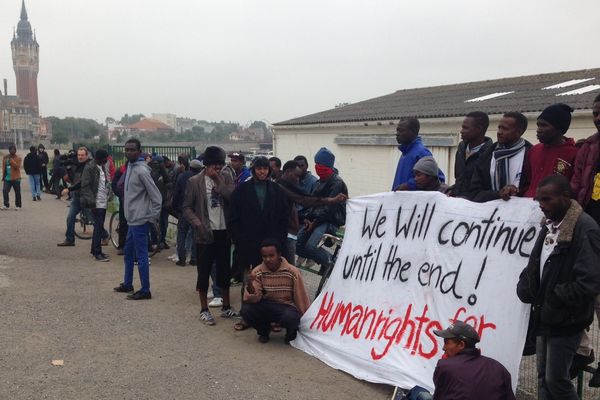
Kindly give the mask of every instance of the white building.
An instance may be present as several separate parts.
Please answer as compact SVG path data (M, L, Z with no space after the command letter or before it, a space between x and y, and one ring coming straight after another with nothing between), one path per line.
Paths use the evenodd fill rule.
M152 119L158 120L159 121L167 125L173 129L177 129L177 117L175 114L165 113L152 113Z
M459 140L459 133L464 115L472 111L484 111L490 116L490 125L487 135L495 141L497 124L503 113L511 111L523 112L529 118L529 126L524 138L534 144L538 143L535 132L537 115L548 105L560 102L568 104L575 109L570 129L566 135L576 140L596 133L592 120L591 109L593 100L600 92L600 68L594 69L536 75L414 89L400 90L384 96L281 122L274 124L274 153L285 162L300 154L305 155L311 164L314 154L322 147L328 147L336 156L336 167L347 184L351 197L390 190L400 153L395 139L395 128L400 118L409 116L419 118L421 125L420 134L451 183L454 181L454 156Z

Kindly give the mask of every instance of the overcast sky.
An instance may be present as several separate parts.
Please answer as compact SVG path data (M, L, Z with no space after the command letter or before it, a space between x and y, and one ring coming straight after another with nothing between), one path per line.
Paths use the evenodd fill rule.
M229 120L241 122L264 119L272 123L328 109L341 102L355 102L382 95L401 89L548 72L600 67L597 28L600 5L599 0L506 0L502 1L460 0L368 0L362 1L296 0L26 0L27 11L40 45L39 97L41 114L45 115L89 117L103 121L106 116L118 118L125 113L171 112L178 115L210 120ZM0 0L0 76L9 78L9 93L15 92L10 46L13 28L19 21L21 0Z

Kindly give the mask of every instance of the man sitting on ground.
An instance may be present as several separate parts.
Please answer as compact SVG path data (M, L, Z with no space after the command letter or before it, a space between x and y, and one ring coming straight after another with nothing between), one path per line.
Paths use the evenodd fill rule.
M281 245L275 239L265 239L261 244L261 254L263 262L250 272L244 294L244 301L241 312L242 317L248 324L256 329L261 343L269 342L269 334L271 330L271 323L276 323L286 329L285 341L287 344L296 338L300 319L309 306L310 302L299 270L287 262L281 255Z

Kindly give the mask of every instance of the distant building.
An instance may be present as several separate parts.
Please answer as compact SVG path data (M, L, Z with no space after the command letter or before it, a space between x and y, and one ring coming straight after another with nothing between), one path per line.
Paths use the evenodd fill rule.
M39 71L39 45L33 32L23 0L19 22L13 36L11 43L13 66L16 78L16 96L8 96L7 82L4 78L4 90L0 92L0 143L4 147L10 143L14 143L21 149L33 143L39 139L41 121L39 115L37 76ZM47 137L48 128L44 125L43 134Z
M150 118L144 118L136 123L128 125L125 127L128 132L153 133L169 133L174 132L174 129L168 125L158 120Z
M175 114L165 113L152 113L152 119L157 120L171 127L174 131L177 127L177 117Z
M23 101L30 106L33 111L37 114L39 112L37 79L39 70L39 45L33 32L30 24L25 6L24 0L23 0L22 5L20 20L17 26L16 34L13 32L13 38L11 42L13 66L16 77L17 96Z
M266 134L262 128L245 128L239 131L230 133L229 136L229 140L234 141L260 141L265 139Z
M362 195L390 190L400 153L395 138L395 129L400 117L418 117L421 123L420 134L450 181L454 182L454 158L459 140L459 134L464 116L471 111L484 111L490 116L490 124L487 135L495 141L498 122L504 112L515 111L524 113L529 118L529 125L524 137L534 144L538 143L535 133L537 117L546 106L560 101L576 109L567 136L577 140L591 135L596 132L592 120L591 109L593 100L600 92L600 68L527 76L413 89L399 90L390 94L274 124L274 153L283 160L288 160L299 154L305 155L311 164L314 155L320 147L328 147L336 156L336 165L347 184L351 195Z

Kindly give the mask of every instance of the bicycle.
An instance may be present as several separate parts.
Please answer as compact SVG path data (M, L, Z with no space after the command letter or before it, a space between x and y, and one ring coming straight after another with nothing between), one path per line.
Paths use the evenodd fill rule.
M119 225L119 211L114 211L110 217L109 228L109 234L111 242L116 249L120 248L119 247L118 239ZM150 245L148 252L149 257L152 257L160 251L157 245ZM158 233L159 229L158 224L153 222L149 229L148 239L148 243L151 243L150 234L150 230L155 229Z
M75 236L80 239L85 240L89 240L93 237L94 218L92 213L90 209L81 209L75 221Z
M319 248L324 248L332 254L331 262L321 271L319 271L319 275L322 272L321 278L316 292L316 296L320 296L319 295L329 278L332 272L336 262L343 238L342 236L335 235L324 233L321 238L318 245Z

